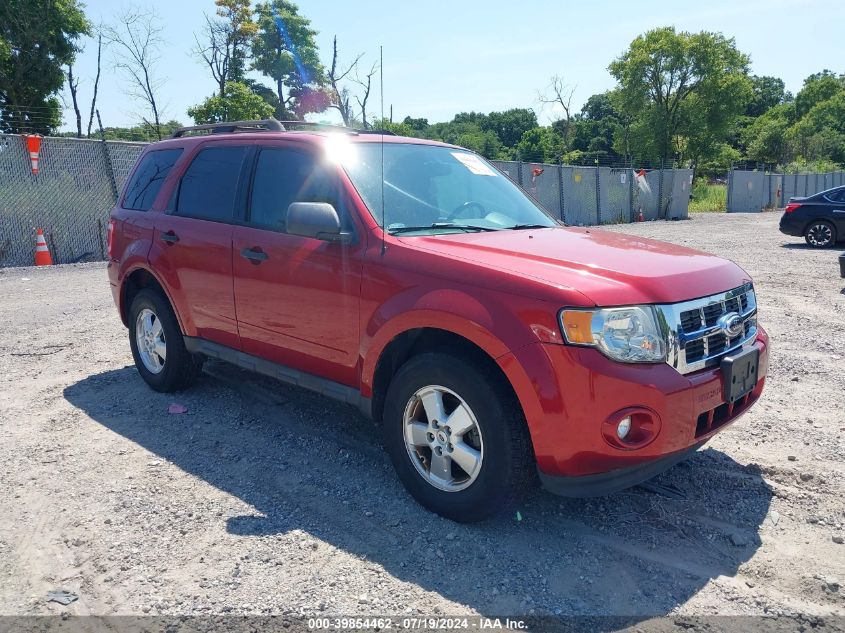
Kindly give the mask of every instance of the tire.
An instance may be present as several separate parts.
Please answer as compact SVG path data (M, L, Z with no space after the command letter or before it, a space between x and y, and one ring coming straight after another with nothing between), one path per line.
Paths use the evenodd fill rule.
M202 370L203 358L191 355L185 347L183 336L175 315L168 301L161 292L150 288L140 290L132 302L129 315L129 337L131 350L136 367L144 381L153 389L160 392L172 392L187 388L193 383ZM148 320L152 325L150 329L145 327L144 320ZM151 336L144 335L151 332Z
M400 368L391 382L386 396L383 420L384 443L399 478L410 493L421 505L440 515L458 522L480 521L496 513L507 511L528 492L536 480L536 468L531 442L521 409L508 385L498 373L447 353L431 352L413 357ZM439 405L440 415L429 415L429 411L437 411Z
M819 248L827 248L832 247L836 244L837 238L835 227L830 222L823 220L817 220L810 223L805 232L805 240L810 247Z

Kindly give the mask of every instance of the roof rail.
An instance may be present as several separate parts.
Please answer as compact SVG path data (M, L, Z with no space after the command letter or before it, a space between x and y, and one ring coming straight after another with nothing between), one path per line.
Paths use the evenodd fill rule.
M189 132L202 131L206 131L211 134L257 131L284 131L285 129L281 122L273 118L266 119L216 123L182 127L175 130L170 138L180 138Z
M278 122L286 127L286 129L293 128L313 128L317 129L326 128L352 134L358 133L359 131L355 129L341 125L293 120L286 120Z
M395 136L394 132L386 131L382 131L371 129L363 129L353 128L341 125L313 122L290 120L278 121L287 129L296 128L323 129L334 130L350 134L381 134Z
M381 134L395 136L394 132L369 129L362 130L339 125L294 120L280 121L273 118L268 119L213 123L178 128L172 133L171 138L180 138L191 132L207 132L211 134L217 134L241 132L276 131L284 131L295 128L302 128L318 130L332 130L355 135L360 134Z
M386 130L370 129L364 130L357 130L359 134L374 135L396 136L398 135L394 132Z

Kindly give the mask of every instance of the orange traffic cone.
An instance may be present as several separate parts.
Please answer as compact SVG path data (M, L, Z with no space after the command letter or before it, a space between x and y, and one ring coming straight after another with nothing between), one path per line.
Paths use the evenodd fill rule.
M34 175L38 175L39 171L39 163L42 138L40 135L23 135L25 139L31 162L31 170Z
M35 260L35 265L38 266L52 265L53 263L42 229L38 227L36 237Z

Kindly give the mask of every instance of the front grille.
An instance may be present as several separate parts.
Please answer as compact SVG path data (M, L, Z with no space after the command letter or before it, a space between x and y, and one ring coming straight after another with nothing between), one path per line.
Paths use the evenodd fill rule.
M750 283L740 287L721 294L668 306L661 306L665 319L675 333L676 337L674 354L670 355L670 363L682 373L688 373L717 364L722 356L746 343L756 335L756 299ZM742 320L742 330L733 336L729 336L726 330L721 327L720 321L721 317L736 312Z
M700 414L697 419L695 437L698 438L720 428L747 410L756 400L759 395L752 392L744 396L732 404L728 403L724 403L711 410L705 411Z

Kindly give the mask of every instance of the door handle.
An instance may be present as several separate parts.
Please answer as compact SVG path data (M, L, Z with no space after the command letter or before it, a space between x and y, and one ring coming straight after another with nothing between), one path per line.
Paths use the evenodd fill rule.
M264 252L258 247L254 247L252 248L245 248L241 250L241 256L249 260L252 264L257 265L268 258L268 255Z
M165 242L171 244L175 243L179 241L179 237L175 233L174 231L170 230L171 231L164 232L160 235L160 239Z

